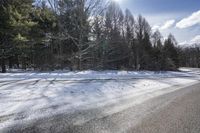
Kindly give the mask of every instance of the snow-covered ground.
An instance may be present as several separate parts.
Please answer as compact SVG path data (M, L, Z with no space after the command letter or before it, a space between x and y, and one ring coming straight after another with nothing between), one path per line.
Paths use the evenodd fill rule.
M62 71L47 72L43 73L35 72L28 72L21 73L23 72L18 73L17 74L15 70L14 72L2 74L0 74L0 80L14 80L33 79L47 79L66 80L78 80L93 79L91 80L98 79L96 80L103 79L115 79L134 78L150 78L161 77L159 78L166 77L170 78L175 77L185 77L192 76L191 73L179 72L163 72L141 71L137 72L139 71L85 71L67 72L67 71L63 73ZM186 71L190 71L189 70L185 68L184 70Z
M199 69L181 68L182 72L158 72L142 71L138 72L132 71L93 71L71 72L62 73L62 71L47 73L38 73L34 72L20 73L12 73L0 74L0 129L21 121L26 121L62 113L72 113L77 110L81 110L101 107L107 105L116 103L129 98L135 98L135 100L111 111L110 113L122 110L135 104L139 104L151 98L180 89L184 86L188 86L197 82L200 78L200 73Z

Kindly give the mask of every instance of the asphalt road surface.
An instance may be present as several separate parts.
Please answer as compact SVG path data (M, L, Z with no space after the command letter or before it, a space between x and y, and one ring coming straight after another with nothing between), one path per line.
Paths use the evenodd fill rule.
M200 133L200 84L199 84L186 88L191 91L187 93L174 99L171 103L159 110L153 113L145 118L138 124L128 131L130 133Z
M104 109L95 109L80 111L78 111L72 114L61 114L53 117L40 119L30 122L22 123L18 123L18 124L3 130L2 133L200 133L200 83L199 83L192 86L162 95L163 96L156 97L141 104L133 106L123 111L108 115L104 114ZM86 119L90 117L91 119Z

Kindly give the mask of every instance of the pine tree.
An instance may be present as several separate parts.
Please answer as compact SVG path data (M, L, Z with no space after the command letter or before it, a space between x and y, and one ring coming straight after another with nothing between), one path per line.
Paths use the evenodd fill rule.
M106 12L105 23L105 27L106 31L105 31L107 42L107 46L106 57L107 67L117 69L119 69L123 67L127 67L129 64L130 50L128 46L128 42L127 44L125 40L126 39L124 33L124 16L121 9L120 8L116 3L112 2L109 6Z
M53 66L54 68L56 62L54 58L54 47L55 47L53 43L54 37L57 31L57 25L56 16L54 12L45 4L47 3L41 2L43 3L38 3L38 5L35 5L31 14L31 18L34 23L38 23L32 27L30 32L31 36L30 42L31 46L31 53L30 57L31 63L34 68L47 69L53 69Z
M166 57L166 62L165 67L168 69L172 70L176 70L179 66L179 56L177 50L177 48L175 47L177 44L177 43L173 35L171 34L167 37L169 38L165 40L163 50Z
M150 40L151 34L151 28L149 24L148 23L145 18L144 18L140 15L139 15L136 26L136 37L137 41L136 50L136 63L137 69L149 69L151 66L152 58L151 54L152 50L152 45Z
M32 22L30 18L30 14L32 10L32 6L33 2L32 0L18 0L16 1L9 0L5 1L1 1L1 8L0 10L4 13L0 16L2 17L1 31L2 40L3 40L1 44L3 48L2 49L2 63L2 72L5 72L5 60L7 60L13 57L15 57L19 55L21 57L23 66L27 66L26 65L27 54L29 46L27 43L30 37L29 32L31 28L31 27L36 24ZM8 63L12 65L12 62ZM8 60L11 61L13 60Z
M0 13L1 11L0 18L0 54L1 68L3 73L7 72L6 71L6 60L9 56L11 47L9 41L11 37L10 33L9 30L10 32L9 17L8 6L8 2L5 0L1 0L0 3Z
M136 54L135 49L135 39L136 41L135 34L135 21L133 15L131 13L128 9L126 9L125 14L125 19L124 21L125 25L124 23L125 29L125 40L130 50L129 66L132 68L136 68L135 65L135 59L136 61L135 52Z

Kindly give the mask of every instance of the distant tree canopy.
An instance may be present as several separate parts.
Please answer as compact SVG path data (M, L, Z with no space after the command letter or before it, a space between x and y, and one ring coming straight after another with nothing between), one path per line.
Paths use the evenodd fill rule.
M96 70L113 69L142 70L176 70L178 67L183 66L200 67L200 59L199 48L194 48L182 49L177 47L177 43L175 37L170 34L167 39L163 39L160 31L152 32L151 28L146 19L140 15L136 19L128 9L123 12L119 6L119 5L114 2L105 3L105 0L36 0L0 0L0 55L1 71L6 73L6 68L20 68L24 69L29 68L40 70L68 69L73 70L96 69Z

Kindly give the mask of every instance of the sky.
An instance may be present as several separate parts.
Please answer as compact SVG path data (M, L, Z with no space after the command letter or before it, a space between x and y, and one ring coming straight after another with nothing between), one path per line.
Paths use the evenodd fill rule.
M113 1L117 1L123 10L127 8L132 12L136 19L139 13L140 14L146 18L152 27L153 31L158 29L162 33L164 38L170 33L171 33L175 36L177 40L180 45L186 43L190 44L195 43L200 43L200 0L115 0Z

